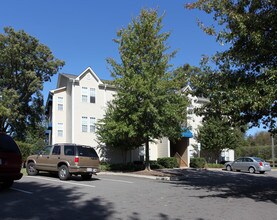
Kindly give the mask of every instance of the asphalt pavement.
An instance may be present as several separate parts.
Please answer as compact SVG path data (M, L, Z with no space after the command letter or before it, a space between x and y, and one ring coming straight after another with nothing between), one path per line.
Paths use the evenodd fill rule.
M25 176L14 184L12 188L8 190L0 191L1 220L31 220L80 219L111 220L115 219L140 220L156 219L161 220L220 220L230 219L237 220L247 220L251 219L258 220L276 219L277 197L277 171L264 174L253 174L238 172L230 172L219 170L201 170L187 169L177 171L182 173L182 180L159 180L148 177L131 174L112 173L103 173L88 181L84 181L79 177L74 177L68 181L60 181L56 176L44 174L33 177Z

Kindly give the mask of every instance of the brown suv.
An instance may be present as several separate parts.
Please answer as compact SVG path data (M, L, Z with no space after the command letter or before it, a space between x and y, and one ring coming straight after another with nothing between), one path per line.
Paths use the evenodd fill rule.
M11 187L14 181L15 180L20 180L23 174L19 171L21 171L22 163L22 158L21 153L17 145L13 139L9 136L3 133L0 133L0 184L3 188L7 188Z
M27 158L26 163L26 167L28 175L37 175L39 171L58 172L59 177L61 180L65 180L69 179L71 175L81 175L84 180L89 180L93 174L99 173L99 164L100 166L99 158L94 148L88 146L72 144L56 144L51 146L47 146L41 151L36 155L32 155Z

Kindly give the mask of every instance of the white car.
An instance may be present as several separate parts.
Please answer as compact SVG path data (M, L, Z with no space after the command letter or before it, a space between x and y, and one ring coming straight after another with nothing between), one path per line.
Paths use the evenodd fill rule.
M256 157L242 157L232 162L228 162L224 164L226 170L229 171L247 171L251 173L259 172L260 173L264 173L267 171L271 171L271 168L269 163L264 161L263 159Z

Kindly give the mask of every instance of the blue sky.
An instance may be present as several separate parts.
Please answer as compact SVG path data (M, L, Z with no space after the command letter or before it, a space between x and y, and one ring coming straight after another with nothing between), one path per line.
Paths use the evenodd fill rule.
M226 47L220 45L216 42L214 37L208 36L200 30L195 19L199 18L209 25L212 21L211 17L197 10L190 11L184 8L185 3L192 2L187 0L77 0L50 0L46 1L30 0L7 0L1 2L0 17L0 32L3 33L3 27L10 26L17 30L23 30L29 34L37 38L42 43L48 46L56 57L65 61L65 65L60 73L81 74L89 65L101 79L111 79L106 60L107 58L111 57L119 60L117 44L112 41L116 36L116 32L130 23L133 18L138 16L141 9L146 8L153 8L158 10L161 16L165 12L163 23L163 32L172 32L167 43L172 49L179 51L171 62L175 68L186 63L191 65L198 66L202 55L213 55L216 51L226 49ZM48 91L56 88L57 79L57 75L52 77L51 81L44 84L43 92L45 99L47 99ZM252 129L251 134L255 133L257 129Z

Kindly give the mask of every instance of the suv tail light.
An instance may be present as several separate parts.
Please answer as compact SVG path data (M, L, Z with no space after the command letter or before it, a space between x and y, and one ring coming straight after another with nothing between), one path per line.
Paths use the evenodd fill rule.
M263 166L263 163L261 162L258 163L260 164L258 165Z
M79 163L79 157L76 156L74 159L75 164L76 163Z

